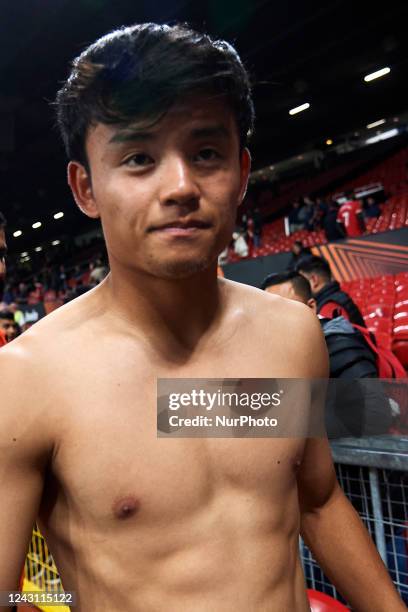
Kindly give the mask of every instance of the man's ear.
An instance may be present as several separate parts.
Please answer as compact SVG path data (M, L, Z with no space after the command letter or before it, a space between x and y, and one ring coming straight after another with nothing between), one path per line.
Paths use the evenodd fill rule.
M311 298L307 300L307 304L316 314L317 312L317 304L315 299L313 298Z
M70 161L68 165L67 172L68 183L72 191L76 204L84 214L91 218L99 218L100 215L93 193L90 175L83 165L76 161Z
M319 277L317 274L313 273L311 273L308 278L309 282L311 286L312 290L316 289L315 288L319 283Z
M251 166L251 156L249 150L246 148L244 148L241 153L240 160L240 172L241 176L240 185L240 189L238 201L238 206L241 204L246 194Z

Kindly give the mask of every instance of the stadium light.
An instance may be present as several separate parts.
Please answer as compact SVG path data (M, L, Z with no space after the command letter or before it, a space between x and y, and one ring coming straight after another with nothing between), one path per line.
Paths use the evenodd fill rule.
M331 139L327 139L326 141L326 145L329 146L333 144L333 140Z
M388 67L384 67L384 68L369 74L364 77L364 82L368 82L381 77L389 73L390 72L390 68Z
M59 219L63 217L64 217L64 213L63 212L59 212L55 214L54 215L54 219Z
M60 240L56 240L52 241L52 246L56 246L60 244Z
M38 221L39 222L36 222L32 224L32 228L35 229L40 228L42 225L42 223Z
M35 248L36 253L37 252L41 252L43 250L41 246L39 246Z
M379 120L369 124L367 124L366 128L369 129L371 129L381 125L385 123L386 121L385 119L381 119Z
M310 105L309 103L305 103L288 111L290 115L294 115L307 109L311 106Z
M19 255L22 257L22 258L28 256L28 252L24 252Z
M398 135L399 131L396 127L392 129L388 130L381 133L375 136L370 138L365 141L367 145L376 143L393 137L397 135Z
M21 230L17 230L13 233L13 237L15 237L16 238L21 236L22 235L22 231Z

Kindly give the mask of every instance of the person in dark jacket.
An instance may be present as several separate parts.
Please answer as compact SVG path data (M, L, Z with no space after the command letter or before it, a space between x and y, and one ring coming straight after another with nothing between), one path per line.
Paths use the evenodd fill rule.
M317 309L318 314L328 318L341 315L347 319L352 323L365 327L365 322L359 309L350 296L340 288L340 284L335 280L332 279L329 263L324 259L320 257L312 255L300 258L296 266L296 270L309 281L313 297L316 301Z
M291 249L292 257L288 267L294 270L297 264L301 258L312 255L310 248L304 246L301 240L295 240L293 244Z
M377 379L378 373L375 355L365 341L364 337L348 320L341 316L331 319L318 315L325 338L329 356L330 378L337 381L331 381L328 387L326 406L326 429L329 438L372 436L387 433L392 423L392 410L388 398L384 395L381 384ZM312 294L310 285L305 277L293 271L268 275L260 287L270 293L301 302L317 311L316 302Z
M338 203L333 199L328 206L325 212L321 222L326 238L328 242L335 241L344 238L345 234L344 230L341 225L337 221L337 216L339 208Z

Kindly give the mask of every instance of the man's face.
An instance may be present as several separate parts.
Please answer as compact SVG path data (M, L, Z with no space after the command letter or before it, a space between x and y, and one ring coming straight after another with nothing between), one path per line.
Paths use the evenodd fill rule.
M316 294L324 285L325 284L323 280L318 274L306 272L299 270L299 274L303 276L308 280L313 294Z
M0 301L3 295L6 269L6 265L5 260L7 249L5 233L4 229L0 229Z
M111 264L144 272L157 277L170 279L185 278L208 267L230 241L236 215L236 209L245 194L250 164L249 154L246 150L240 155L238 132L233 114L226 102L221 99L192 97L181 104L176 104L155 126L146 128L136 125L123 128L98 124L90 129L86 146L91 172L92 188L86 180L82 167L72 161L69 168L70 183L79 206L90 216L101 217L106 242Z
M15 325L13 320L3 319L0 318L0 330L4 331L6 337L8 342L12 341L16 336L16 332Z

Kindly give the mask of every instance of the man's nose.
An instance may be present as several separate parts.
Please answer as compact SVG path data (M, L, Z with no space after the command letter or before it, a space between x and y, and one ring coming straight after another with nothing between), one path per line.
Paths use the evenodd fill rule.
M179 156L175 156L163 162L162 176L161 174L160 200L163 205L178 205L187 206L190 208L194 208L198 205L200 193L194 172L187 160Z

